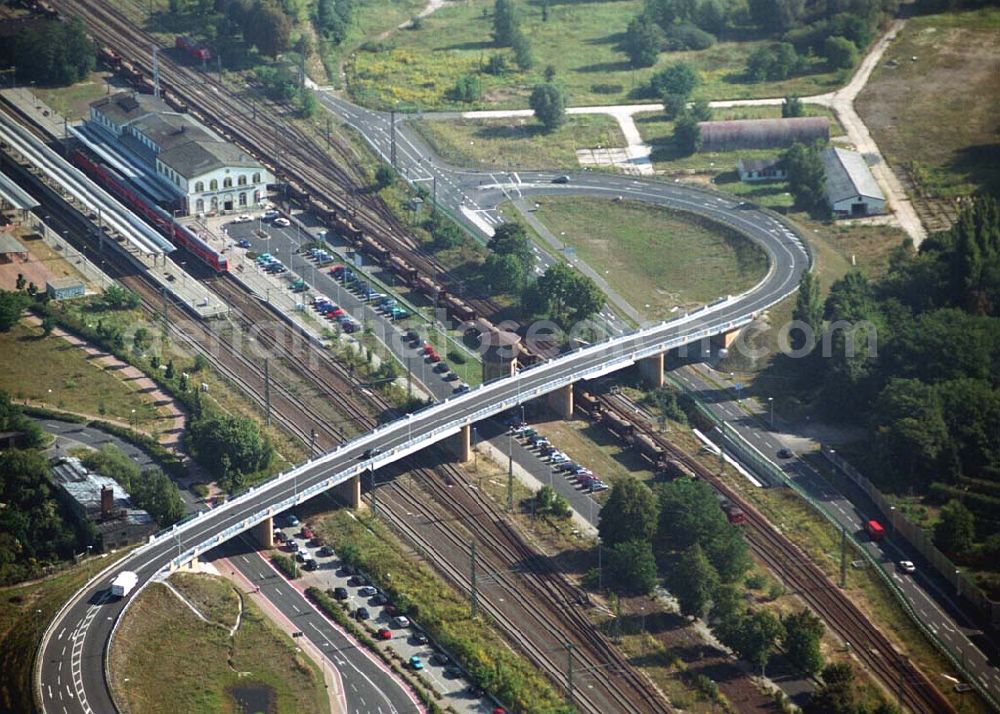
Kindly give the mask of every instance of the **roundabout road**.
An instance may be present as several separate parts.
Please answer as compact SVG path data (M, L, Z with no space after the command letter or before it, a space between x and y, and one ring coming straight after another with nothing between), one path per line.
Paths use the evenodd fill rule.
M357 473L359 469L381 466L455 433L464 424L472 423L585 376L592 377L630 364L632 360L747 323L749 318L795 291L811 260L801 238L774 215L742 207L724 195L680 185L596 172L571 173L570 184L553 184L554 172L501 173L467 171L430 161L428 149L402 124L397 123L397 166L413 181L437 180L437 200L456 217L483 234L499 222L496 204L509 198L558 193L626 197L689 211L727 225L757 243L766 253L771 267L763 280L751 290L690 315L621 335L622 325L615 326L614 337L520 372L516 377L496 381L388 424L269 482L215 510L208 511L157 538L91 581L65 605L47 629L38 657L35 685L45 712L110 712L115 710L105 676L107 653L117 621L136 593L121 601L108 598L108 588L117 571L137 571L141 588L178 558L209 549L225 533L227 537L249 529L272 509L277 512ZM377 149L387 155L390 133L387 115L370 112L324 94L321 101L364 134ZM363 460L364 450L377 445L383 450L372 462Z

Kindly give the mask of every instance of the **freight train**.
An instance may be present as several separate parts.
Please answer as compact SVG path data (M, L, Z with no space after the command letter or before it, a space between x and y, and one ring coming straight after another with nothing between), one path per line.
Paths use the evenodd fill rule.
M141 216L177 246L183 248L194 255L218 273L227 272L229 268L228 259L206 243L195 233L186 227L175 222L172 215L155 204L148 201L127 185L124 179L111 168L90 159L83 152L76 150L71 157L71 161L131 209Z

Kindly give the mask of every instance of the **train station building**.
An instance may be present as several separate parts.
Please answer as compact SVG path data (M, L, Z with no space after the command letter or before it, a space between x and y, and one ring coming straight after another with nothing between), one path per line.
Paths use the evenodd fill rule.
M90 127L115 145L115 150L127 152L130 157L137 157L150 178L171 196L180 213L214 215L219 213L245 211L266 199L267 185L275 180L262 164L234 144L227 142L188 114L174 111L163 100L147 95L124 92L94 101L90 106Z

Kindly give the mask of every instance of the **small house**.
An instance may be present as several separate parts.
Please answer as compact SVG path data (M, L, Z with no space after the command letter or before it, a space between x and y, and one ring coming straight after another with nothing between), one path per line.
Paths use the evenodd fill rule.
M83 282L78 279L70 277L54 278L46 283L46 291L50 298L54 300L62 300L85 296L85 287Z
M777 181L787 179L787 173L782 158L778 157L759 159L738 159L737 169L741 182Z

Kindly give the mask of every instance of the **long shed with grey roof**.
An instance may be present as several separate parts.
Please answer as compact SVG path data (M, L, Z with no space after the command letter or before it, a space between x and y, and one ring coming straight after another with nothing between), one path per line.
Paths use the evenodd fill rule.
M839 148L829 148L822 152L821 158L825 168L825 178L824 191L828 202L835 215L841 217L885 214L885 198L872 173L863 155L857 152Z
M700 122L698 125L701 133L702 151L725 151L747 149L767 149L788 147L795 143L811 144L818 141L824 143L829 140L830 124L828 117L798 117L792 118Z

